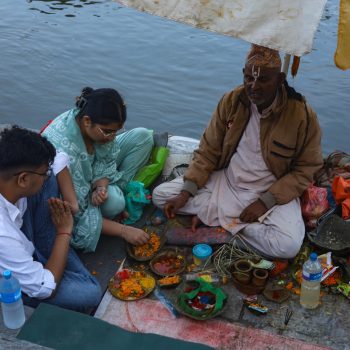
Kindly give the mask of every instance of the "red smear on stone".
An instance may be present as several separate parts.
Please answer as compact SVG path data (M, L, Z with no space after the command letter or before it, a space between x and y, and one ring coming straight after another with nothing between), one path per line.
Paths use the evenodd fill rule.
M110 323L130 331L148 333L153 333L179 339L205 344L214 348L242 350L254 350L269 349L290 350L294 349L303 350L313 350L328 349L324 347L306 343L298 340L277 335L258 329L241 327L241 325L231 323L216 319L204 321L206 322L193 320L183 316L175 319L165 307L158 301L148 299L144 299L133 302L123 302L116 299L112 299L102 319Z

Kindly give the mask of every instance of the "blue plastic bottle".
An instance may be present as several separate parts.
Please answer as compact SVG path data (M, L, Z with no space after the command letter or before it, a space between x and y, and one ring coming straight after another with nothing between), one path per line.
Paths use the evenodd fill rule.
M317 257L317 253L311 253L309 259L304 263L302 273L302 279L300 299L300 304L304 307L308 309L312 309L316 308L319 304L320 294L320 285L322 274L322 267Z
M5 270L1 279L0 280L0 297L3 319L4 323L7 328L14 329L18 329L23 325L25 321L25 317L24 310L21 293L21 288L19 282L12 274L10 270Z

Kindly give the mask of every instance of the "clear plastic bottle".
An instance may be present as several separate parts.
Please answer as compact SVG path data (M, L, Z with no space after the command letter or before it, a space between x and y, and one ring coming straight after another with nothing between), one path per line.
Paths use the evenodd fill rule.
M212 283L214 284L219 283L226 284L228 281L228 277L224 276L221 276L221 275L217 273L209 272L201 271L203 272L194 272L185 274L184 277L185 281L193 281L199 278L203 279L206 282Z
M187 281L193 281L197 279L198 278L200 278L207 282L212 283L217 283L221 281L220 275L215 273L207 272L200 272L196 273L189 273L184 275L184 279Z
M1 279L0 280L0 297L3 319L4 323L7 328L14 329L18 329L23 325L25 321L25 317L24 310L21 293L21 288L19 282L12 274L10 270L5 270Z
M322 267L317 257L317 253L311 253L309 259L304 263L302 273L302 279L300 299L300 304L304 307L308 309L312 309L316 308L319 304L320 294L320 285L322 274Z

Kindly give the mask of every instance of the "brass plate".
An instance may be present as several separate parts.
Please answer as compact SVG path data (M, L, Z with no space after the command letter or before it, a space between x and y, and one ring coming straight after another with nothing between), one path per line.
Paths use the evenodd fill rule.
M141 299L149 295L154 289L156 285L156 281L153 276L148 273L144 271L137 271L129 269L123 269L110 279L108 286L108 288L112 295L121 300L128 301L132 301ZM125 297L121 292L120 286L123 281L134 277L141 287L144 292L142 295L134 296L132 295ZM152 285L145 287L142 283L142 278L146 278L150 280ZM128 273L130 275L126 278L122 277L124 272L124 274ZM135 274L138 276L135 278Z

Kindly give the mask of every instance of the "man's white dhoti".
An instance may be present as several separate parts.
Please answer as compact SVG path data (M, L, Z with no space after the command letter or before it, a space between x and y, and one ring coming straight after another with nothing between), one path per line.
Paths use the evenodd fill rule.
M300 249L305 233L305 228L302 218L299 198L284 205L277 205L273 207L263 221L250 224L241 222L238 218L244 209L259 198L276 180L275 176L268 169L262 156L260 142L260 120L261 116L257 110L256 106L252 104L250 120L242 137L236 152L232 157L228 168L212 173L207 183L195 196L190 198L186 205L178 213L197 215L202 222L209 226L222 226L233 234L240 232L240 236L253 247L267 256L289 258L294 257ZM155 205L162 208L168 200L179 194L183 186L183 178L181 177L170 182L162 184L153 191L153 201Z

